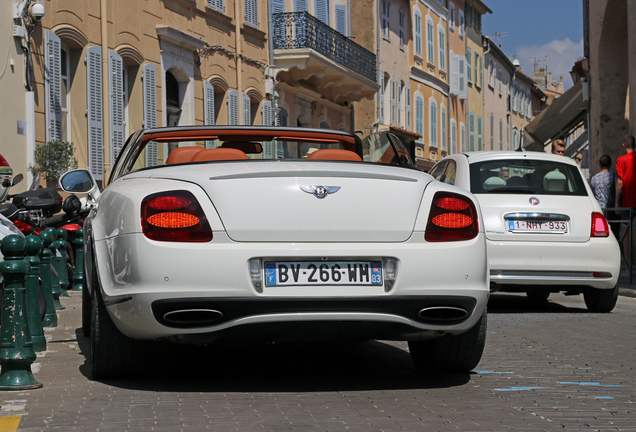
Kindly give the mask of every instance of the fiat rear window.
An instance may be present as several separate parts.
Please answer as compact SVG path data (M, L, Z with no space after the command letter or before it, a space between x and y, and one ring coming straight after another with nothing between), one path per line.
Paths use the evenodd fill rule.
M470 163L471 192L477 194L537 194L586 196L587 192L583 179L578 168L568 164L558 162L542 160L533 160L523 159L498 160Z

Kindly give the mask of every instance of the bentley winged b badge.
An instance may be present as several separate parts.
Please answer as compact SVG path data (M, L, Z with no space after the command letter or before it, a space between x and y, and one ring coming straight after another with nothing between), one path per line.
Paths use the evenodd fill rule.
M315 196L320 199L325 198L327 195L335 193L342 187L338 186L315 186L311 185L309 186L300 186L300 189L307 193L311 194Z

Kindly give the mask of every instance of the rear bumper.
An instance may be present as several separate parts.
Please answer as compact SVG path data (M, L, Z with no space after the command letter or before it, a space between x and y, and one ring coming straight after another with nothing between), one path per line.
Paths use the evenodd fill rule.
M601 239L594 239L582 243L496 242L488 241L491 283L506 285L529 285L584 286L602 289L610 289L616 286L620 271L620 251L617 243L613 237Z

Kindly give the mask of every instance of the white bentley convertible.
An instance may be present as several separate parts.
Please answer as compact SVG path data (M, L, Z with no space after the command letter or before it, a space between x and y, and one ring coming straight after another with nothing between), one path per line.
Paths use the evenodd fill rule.
M217 340L275 342L302 342L375 339L408 341L413 360L420 370L469 371L479 363L485 342L489 278L486 243L478 203L470 193L434 180L416 169L402 144L390 133L377 133L362 140L352 133L315 129L222 126L165 128L139 131L129 138L113 168L107 188L96 198L97 187L88 170L71 171L60 180L65 191L89 193L97 205L84 224L86 287L83 294L83 331L91 336L90 365L94 378L114 377L132 373L138 363L139 340L165 340L188 343L209 343Z

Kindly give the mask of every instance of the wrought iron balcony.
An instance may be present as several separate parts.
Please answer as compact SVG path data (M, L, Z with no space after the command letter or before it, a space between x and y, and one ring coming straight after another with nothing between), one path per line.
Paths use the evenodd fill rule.
M291 50L301 48L310 48L326 57L371 81L376 82L376 56L372 53L306 12L274 13L272 17L273 31L272 37L274 49Z

